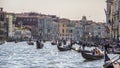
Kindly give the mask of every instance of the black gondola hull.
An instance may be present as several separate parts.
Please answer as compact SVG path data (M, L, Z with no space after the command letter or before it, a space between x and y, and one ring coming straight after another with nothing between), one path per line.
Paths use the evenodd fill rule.
M38 49L42 49L44 45L41 43L39 46L38 44L36 48Z
M69 47L65 47L57 46L58 50L61 51L67 51L72 49Z
M82 52L81 53L82 57L86 59L87 60L97 60L105 58L104 57L104 55L93 55L89 53L85 52L80 51Z
M51 45L57 45L57 43L53 43L52 41Z
M28 45L34 45L34 42L28 42Z

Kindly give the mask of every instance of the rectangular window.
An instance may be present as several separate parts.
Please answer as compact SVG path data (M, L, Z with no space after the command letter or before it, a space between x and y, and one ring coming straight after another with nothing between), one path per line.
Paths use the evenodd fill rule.
M69 33L73 33L73 30L69 30Z
M64 33L64 29L62 29L62 33Z
M64 23L63 26L64 28Z

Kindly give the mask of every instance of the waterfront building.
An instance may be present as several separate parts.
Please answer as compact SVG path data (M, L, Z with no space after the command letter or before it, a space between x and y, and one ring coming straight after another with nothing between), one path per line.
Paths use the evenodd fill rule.
M73 21L69 21L71 22L67 23L67 29L66 33L67 31L66 39L70 40L68 39L70 39L74 40L75 38L74 39L75 27L75 22Z
M5 41L8 37L8 22L6 21L8 21L6 17L6 13L7 14L4 10L3 12L3 8L0 8L0 39L1 41Z
M19 13L15 14L16 18L15 25L17 27L29 27L30 31L31 30L33 38L36 39L47 40L51 40L52 38L53 25L52 25L54 20L55 21L57 22L59 18L54 15L49 15L41 14L32 12L30 13Z
M38 28L37 27L39 15L36 13L31 13L33 12L29 13L23 13L15 14L15 18L16 18L15 22L15 26L18 27L28 27L29 29L32 33L33 38L38 38Z
M83 27L84 26L80 25L80 21L78 21L78 24L77 22L75 26L74 37L76 41L80 41L83 35Z
M67 39L67 24L71 22L70 21L69 19L60 19L59 22L59 33L58 31L59 35L59 39Z
M39 32L38 30L39 34L38 36L40 36L38 37L44 40L51 40L52 38L52 27L53 29L52 22L53 22L52 18L48 17L42 17L44 18L39 18L38 23L38 28Z
M14 36L14 32L13 34L14 30L15 27L13 23L14 18L13 13L7 13L6 16L8 24L8 37L12 38Z
M52 29L52 39L57 40L59 39L58 36L59 38L58 33L59 28L58 30L59 27L59 23L55 21L53 21L52 26L53 24Z
M114 34L113 29L113 12L112 14L113 10L113 0L106 0L107 6L106 11L105 9L106 17L106 22L107 26L109 29L109 37L112 41L113 37L113 32Z
M39 18L38 21L38 35L39 37L37 38L43 40L45 36L44 35L45 31L44 27L45 29L45 25L44 22L45 24L45 19L43 18Z
M81 20L79 21L81 22L80 25L82 25L83 33L82 31L83 35L82 33L83 37L82 35L82 40L87 41L88 41L89 34L92 33L90 31L92 30L91 23L92 21L87 20L86 17L87 16L83 16Z
M110 36L111 40L119 42L117 41L119 41L120 33L120 0L107 0L106 3L107 3L106 14L106 19L107 25L109 28L110 32Z
M26 29L17 29L16 31L15 29L14 35L14 39L18 41L19 40L20 41L24 40L28 40L32 38L31 33L32 32Z
M7 40L7 41L11 39L12 39L12 38L14 35L14 23L13 22L14 18L14 14L12 13L10 13L3 11L3 8L0 8L1 9L0 14L0 36L1 40Z
M75 26L75 33L74 34L75 40L79 40L77 41L82 40L87 41L91 41L92 38L92 41L97 40L95 38L97 37L101 39L103 38L107 38L107 36L108 32L107 34L105 23L99 22L95 22L91 20L87 20L86 16L83 16L81 20L75 21L77 22Z
M113 12L112 10L113 14L113 22L114 22L113 26L114 36L114 40L118 42L119 41L120 31L119 33L120 29L120 26L119 28L120 24L120 0L113 0Z
M107 34L108 36L108 34L106 30L105 23L95 23L93 29L93 34L94 36L98 36L100 38L108 38Z

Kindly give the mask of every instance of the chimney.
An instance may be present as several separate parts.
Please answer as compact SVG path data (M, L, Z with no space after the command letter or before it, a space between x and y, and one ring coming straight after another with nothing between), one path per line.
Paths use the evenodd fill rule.
M0 8L0 11L3 11L3 8Z

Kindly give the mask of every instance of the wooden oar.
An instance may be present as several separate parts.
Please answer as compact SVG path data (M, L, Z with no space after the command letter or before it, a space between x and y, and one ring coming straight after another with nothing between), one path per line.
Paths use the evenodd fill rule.
M110 61L112 62L104 65L103 64L104 68L106 68L111 64L115 62L120 59L120 56L119 58L113 61Z

